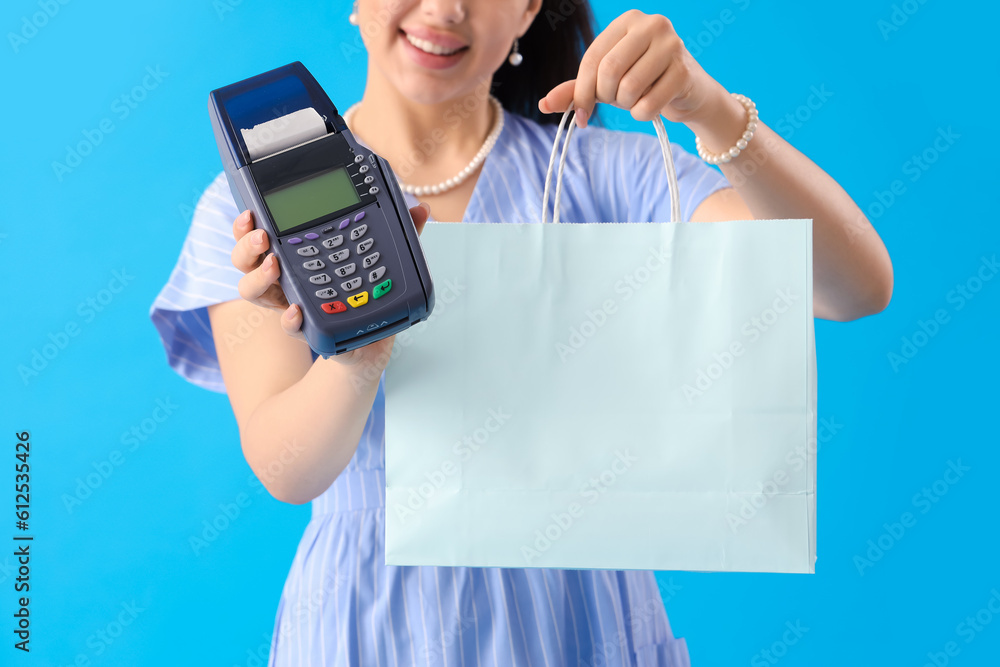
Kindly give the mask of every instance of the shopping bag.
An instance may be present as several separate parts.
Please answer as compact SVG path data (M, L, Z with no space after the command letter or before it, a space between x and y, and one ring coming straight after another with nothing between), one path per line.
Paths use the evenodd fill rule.
M812 309L812 220L755 220L709 223L427 224L420 239L438 294L431 319L397 336L385 377L386 459L385 562L390 565L783 572L814 572L815 555L816 366ZM663 132L664 160L670 160Z

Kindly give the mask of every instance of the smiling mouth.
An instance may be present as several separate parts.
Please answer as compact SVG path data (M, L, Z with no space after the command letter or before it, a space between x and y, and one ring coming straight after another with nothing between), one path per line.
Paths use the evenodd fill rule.
M449 56L468 49L467 45L459 48L449 49L440 46L432 42L411 36L400 28L399 32L408 42L416 48L428 54L442 56Z

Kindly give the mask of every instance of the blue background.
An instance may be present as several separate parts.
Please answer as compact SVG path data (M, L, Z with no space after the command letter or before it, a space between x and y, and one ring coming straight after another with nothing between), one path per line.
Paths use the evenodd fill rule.
M303 61L343 106L360 98L366 62L346 2L236 0L67 2L35 32L25 26L40 9L38 0L7 0L2 11L4 202L0 241L9 309L2 328L3 504L12 507L13 432L30 429L32 437L32 664L69 665L82 656L93 665L253 665L253 652L265 656L280 591L310 508L280 504L263 491L243 459L228 399L188 384L171 371L146 312L177 259L196 197L221 168L206 113L207 91L297 59ZM851 323L817 322L820 417L838 425L818 454L818 572L811 576L686 573L658 573L675 634L687 638L694 665L775 664L762 651L773 651L782 664L922 665L953 640L959 650L949 665L993 664L1000 651L1000 617L966 633L958 624L984 609L1000 583L996 514L999 278L988 281L960 308L950 291L969 280L1000 246L993 193L997 128L997 8L989 3L899 2L912 12L897 30L883 34L878 21L890 21L894 5L887 0L826 3L705 0L685 3L632 2L646 12L666 13L703 67L728 89L754 98L764 121L776 128L786 113L810 117L784 136L833 176L868 213L894 258L895 294L885 313ZM7 546L0 548L0 663L29 664L11 645L14 563ZM959 138L916 180L905 164L949 127ZM52 165L103 123L114 127L72 171L57 176ZM196 555L188 541L246 493L239 515ZM22 379L18 369L69 325L78 327L37 375ZM948 317L904 365L889 362L940 308ZM149 67L162 74L125 117L119 99L141 85ZM89 473L112 470L78 505L65 503ZM98 311L89 307L122 269L132 278ZM601 112L610 127L653 132L606 105ZM595 7L601 27L618 15L620 4L602 0ZM871 208L896 179L906 188L890 205ZM813 85L833 93L817 110L805 108ZM885 531L906 511L916 519L897 539ZM682 126L670 125L671 139L694 151L693 136ZM109 645L97 638L120 618L131 621ZM970 468L953 484L942 483L950 460ZM175 406L162 424L151 420L158 401ZM857 563L880 538L884 548L868 567ZM149 435L129 446L126 432L145 425ZM4 509L3 544L13 532L11 511ZM785 634L786 624L799 624L801 637ZM914 500L927 487L937 502Z

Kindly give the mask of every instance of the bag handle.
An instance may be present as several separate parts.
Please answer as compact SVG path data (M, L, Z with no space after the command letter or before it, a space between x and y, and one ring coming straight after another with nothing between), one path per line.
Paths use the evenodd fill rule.
M558 223L562 188L562 177L570 139L575 125L573 119L575 110L571 107L565 111L557 129L545 179L542 204L542 223L547 223L547 211L551 181L555 158L566 122L570 120L560 155L558 172L557 173L552 222ZM659 141L668 178L669 192L671 203L671 222L680 222L681 217L677 178L669 140L659 113L653 121Z

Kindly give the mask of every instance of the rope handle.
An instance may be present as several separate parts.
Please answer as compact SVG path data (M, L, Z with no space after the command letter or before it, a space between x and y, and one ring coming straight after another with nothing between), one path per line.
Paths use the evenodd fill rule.
M559 165L556 180L552 222L559 223L559 212L562 189L562 178L569 144L575 125L573 119L575 110L571 107L564 112L557 129L545 179L542 203L542 223L547 223L547 213L551 181L557 151L560 152ZM669 194L671 202L671 222L681 222L678 186L675 167L668 137L660 115L657 115L653 122L661 148L669 186ZM561 151L559 151L559 143L568 119L569 125Z

